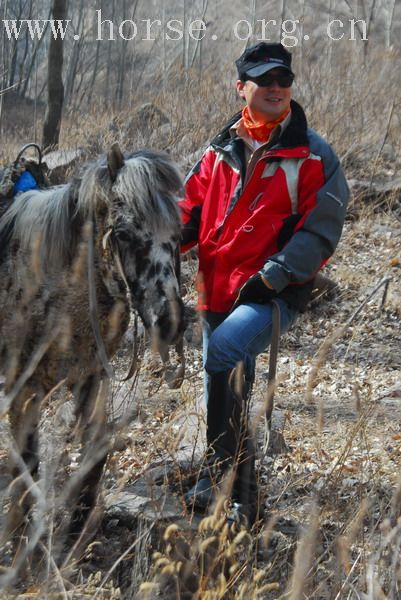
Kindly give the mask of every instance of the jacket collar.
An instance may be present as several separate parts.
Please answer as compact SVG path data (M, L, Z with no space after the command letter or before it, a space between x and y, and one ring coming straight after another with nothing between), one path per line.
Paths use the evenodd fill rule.
M291 119L289 124L280 137L279 142L279 146L283 148L289 148L297 146L309 146L309 143L307 135L307 121L303 108L295 100L291 100Z
M304 146L308 147L309 143L307 135L307 122L305 114L301 106L295 100L291 100L291 117L289 123L281 134L274 147L276 149L295 148L293 147ZM211 142L212 146L223 148L232 140L230 130L241 117L243 111L239 111L229 119L221 131Z

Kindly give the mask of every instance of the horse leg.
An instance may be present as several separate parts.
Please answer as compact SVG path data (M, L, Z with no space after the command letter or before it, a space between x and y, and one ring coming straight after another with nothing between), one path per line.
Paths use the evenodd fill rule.
M99 484L107 457L108 445L106 435L106 409L105 404L108 384L98 375L93 375L75 390L77 425L78 432L82 442L82 459L80 468L84 470L74 491L76 502L70 526L70 534L78 533L86 523L96 504Z
M33 481L37 478L39 463L39 453L38 432L40 415L41 395L34 393L27 389L14 400L9 411L9 418L10 426L13 437L13 446L10 450L10 468L12 477L10 509L7 518L6 535L12 536L16 545L21 544L23 535L27 539L31 534L28 529L33 526L29 521L33 503L33 499L30 490Z

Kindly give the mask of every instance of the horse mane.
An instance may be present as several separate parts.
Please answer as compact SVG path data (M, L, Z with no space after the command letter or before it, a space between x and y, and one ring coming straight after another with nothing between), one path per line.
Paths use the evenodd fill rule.
M98 206L104 203L114 214L119 208L123 213L126 209L134 214L139 224L150 226L153 231L167 230L175 232L179 235L180 221L176 201L182 189L182 179L179 171L167 154L145 151L137 151L128 156L114 183L111 181L107 165L107 159L103 158L82 168L70 183L42 190L29 191L17 196L10 207L0 220L0 260L7 245L16 240L21 251L31 252L35 242L40 241L42 264L53 269L60 269L69 264L74 256L84 223L93 216Z
M167 153L156 152L147 150L132 153L127 158L125 164L120 171L113 189L118 198L122 198L137 215L139 219L148 225L154 230L176 230L178 236L180 229L180 218L177 203L177 197L183 193L182 176L178 168Z
M45 263L52 261L58 267L63 267L70 260L73 247L73 229L70 224L73 214L72 184L67 184L43 190L31 190L17 196L1 219L0 224L0 257L4 254L7 245L16 242L20 250L26 253L31 253L35 243L39 241L41 245L41 253ZM60 264L61 256L63 259Z

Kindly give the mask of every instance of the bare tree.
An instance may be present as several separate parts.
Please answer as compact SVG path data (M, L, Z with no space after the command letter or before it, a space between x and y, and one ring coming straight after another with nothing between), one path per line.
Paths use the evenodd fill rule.
M127 40L122 37L119 43L120 45L119 61L118 70L118 76L116 88L115 93L115 100L117 105L120 110L122 105L124 90L124 86L126 75L126 69L127 47ZM124 15L126 15L127 7L126 0L123 0L122 9ZM136 6L135 2L133 10L133 14L135 14Z
M77 13L77 23L75 29L76 34L78 38L74 43L71 52L70 51L68 66L66 67L67 75L66 73L65 96L65 103L68 105L72 100L75 91L75 87L77 80L79 66L81 59L81 54L83 51L85 39L84 32L84 0L80 0L79 6L74 6L73 12Z
M28 56L24 56L23 62L21 62L20 69L20 84L19 92L21 97L25 97L27 94L29 85L37 67L37 56L40 50L42 42L45 38L45 33L47 32L49 23L47 21L44 31L43 35L35 41L33 46L31 50L31 54L28 62L27 57ZM51 8L48 15L48 19L50 19L51 13ZM27 67L24 73L25 63L27 63Z
M90 107L96 79L99 69L99 62L101 42L99 38L96 43L96 52L94 60L91 79L88 88L88 94L87 103Z
M363 56L364 64L366 67L369 47L369 38L375 21L376 13L375 15L376 7L376 0L372 0L369 7L365 5L364 0L358 0L355 12L350 0L344 0L355 20L355 27L360 36L361 40L364 40L363 51ZM364 29L367 25L366 38L364 34ZM361 14L363 18L359 18ZM365 24L361 26L361 22Z
M387 14L385 29L385 43L387 49L391 46L391 34L393 22L396 1L394 0L390 0L388 4L390 6L386 6L386 10Z
M50 147L56 147L58 144L61 125L61 121L64 96L64 88L62 76L63 62L63 40L61 36L52 36L50 41L48 63L48 102L43 131L43 145L45 148ZM59 20L64 21L67 13L67 0L53 0L52 7L52 16L54 20Z
M199 68L200 74L202 71L202 52L201 54L203 37L201 36L195 40L195 45L189 65L190 69L193 66L197 53L199 54ZM208 6L208 0L204 0L201 9L201 15L200 20L205 22L205 17Z
M111 73L113 64L112 51L112 44L108 42L108 47L106 64L107 66L105 82L105 90L104 95L105 101L105 105L108 106L111 87ZM110 18L113 23L115 19L115 12L116 8L115 4L115 0L112 0L111 5L111 13ZM103 9L103 0L102 1L102 11Z

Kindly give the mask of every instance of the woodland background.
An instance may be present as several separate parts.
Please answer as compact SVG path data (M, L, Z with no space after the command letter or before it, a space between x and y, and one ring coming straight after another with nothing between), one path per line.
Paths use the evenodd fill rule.
M52 41L49 33L33 41L25 32L18 41L10 41L1 27L0 161L7 165L25 142L32 141L58 147L65 157L78 156L81 161L103 154L116 139L126 151L146 147L168 150L186 173L224 121L242 106L236 96L234 61L257 36L241 41L233 33L234 24L243 19L256 26L258 19L277 19L270 40L279 41L281 23L287 19L300 19L295 34L300 42L292 49L295 74L294 97L304 106L310 125L331 142L343 163L352 194L343 240L325 272L339 284L335 295L309 310L281 343L276 408L288 449L281 455L261 456L258 465L264 496L265 521L262 530L249 537L233 538L216 522L199 522L183 508L182 495L199 466L194 445L204 433L201 355L196 318L186 334L187 376L179 393L163 386L150 351L146 349L139 378L131 389L115 382L110 413L134 409L136 417L122 433L123 443L108 465L103 494L108 507L101 532L83 562L58 573L49 560L49 575L44 583L31 574L3 594L28 598L125 598L140 597L190 598L395 599L401 598L401 482L400 276L401 206L401 3L395 0L265 1L165 1L3 0L0 4L0 19L52 18L52 10L64 10L72 25L63 43L53 50L58 61L49 67ZM201 17L218 40L196 41L186 34L181 40L165 40L162 29L154 41L96 40L96 9L117 25L125 19L180 19L184 24ZM154 517L133 517L131 508L118 499L120 493L134 492L144 477L153 481L164 503L175 497L174 528L154 534ZM266 394L267 354L259 358L253 410L256 425L263 429L259 412ZM195 307L196 253L184 263L185 302ZM384 276L391 280L384 307L377 293L353 321L348 320ZM364 19L368 40L348 40L348 19ZM325 27L334 18L344 22L343 40L329 40ZM182 562L195 574L195 591L189 591L180 577ZM44 409L44 427L57 428L56 409ZM116 359L116 368L124 371L129 355L128 342ZM159 499L151 515L163 516ZM187 539L191 539L191 550L181 553ZM208 559L212 568L201 571Z

